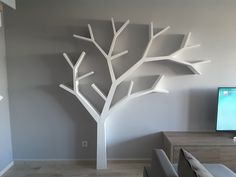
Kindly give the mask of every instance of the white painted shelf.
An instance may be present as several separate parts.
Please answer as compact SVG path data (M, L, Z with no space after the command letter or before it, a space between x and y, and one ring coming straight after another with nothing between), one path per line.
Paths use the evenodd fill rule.
M134 93L133 92L134 81L131 80L127 92L126 96L116 103L111 107L112 101L116 90L118 86L128 78L141 66L145 63L150 62L157 61L155 62L166 60L178 64L183 65L190 69L193 74L201 74L198 68L201 65L210 62L209 60L202 60L195 62L182 61L178 58L179 54L187 50L199 47L201 45L188 45L191 37L191 33L188 33L183 39L180 48L168 56L148 57L149 52L154 40L156 40L170 28L169 26L154 34L154 27L153 23L150 23L149 30L149 40L147 45L141 58L132 66L126 71L118 77L116 77L114 71L112 63L113 60L118 60L122 56L128 54L128 50L123 51L117 54L113 54L115 45L118 38L125 29L129 23L129 20L123 23L120 28L117 29L113 17L111 20L111 27L113 32L113 36L112 41L110 45L109 51L106 53L100 45L96 42L92 28L89 23L88 26L89 37L85 37L74 33L73 37L77 39L86 41L94 45L103 56L107 63L112 84L109 90L108 95L105 95L101 89L94 83L91 86L96 93L105 101L105 103L101 112L98 112L96 109L86 98L79 90L81 80L90 77L95 74L94 71L88 71L88 73L81 76L77 75L82 62L86 56L86 52L82 52L80 56L75 65L73 65L69 56L65 52L63 55L66 61L67 61L73 72L73 88L61 84L60 87L72 94L75 95L91 115L97 123L97 169L103 169L107 168L106 146L105 123L109 115L116 109L130 100L139 97L152 93L168 93L168 90L161 88L160 84L164 77L164 75L160 75L156 76L156 80L151 88Z

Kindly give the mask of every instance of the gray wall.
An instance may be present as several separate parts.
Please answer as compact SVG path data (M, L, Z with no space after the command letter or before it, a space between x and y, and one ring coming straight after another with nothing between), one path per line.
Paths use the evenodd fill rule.
M100 34L101 36L96 35L101 43L105 43L111 31L107 31L107 36L100 32L110 27L108 20L112 17L120 21L124 21L129 18L132 24L122 38L123 44L133 47L129 56L139 55L145 40L147 28L142 25L154 21L156 27L164 27L168 25L172 27L169 34L173 36L191 31L193 35L191 42L200 43L202 47L193 51L185 53L183 57L187 59L211 59L212 63L202 67L203 75L197 76L186 74L185 68L169 64L168 75L164 83L170 94L153 94L131 101L112 114L107 123L107 133L108 155L109 159L140 158L148 158L153 147L161 146L161 139L160 132L170 130L187 131L214 130L216 105L216 87L221 86L236 86L235 74L236 56L235 50L236 46L236 25L233 20L236 16L236 1L232 0L140 0L99 0L95 1L89 0L17 0L17 11L7 11L6 18L6 28L10 105L12 120L13 150L15 159L82 159L95 158L96 146L96 124L80 103L71 95L58 88L59 83L71 82L71 71L61 54L65 51L71 53L73 57L78 57L83 47L88 50L89 58L95 58L93 62L99 73L103 67L101 57L93 57L95 50L90 48L86 42L78 41L72 38L72 33L86 34L87 30L85 26L88 22L99 29L96 34ZM144 73L159 66L156 62L141 68L139 72ZM96 76L97 84L106 90L109 83ZM81 148L81 140L88 140L90 146L86 149ZM84 65L82 72L88 71L88 66ZM124 70L125 65L121 65L117 69ZM131 38L125 38L125 34ZM176 37L168 39L180 39ZM161 44L156 42L157 47ZM95 104L99 103L97 98Z
M0 171L4 169L10 162L12 162L13 157L12 156L12 147L11 136L10 121L9 110L8 95L7 78L6 61L5 42L4 31L4 27L0 27L0 95L4 96L4 98L0 103Z

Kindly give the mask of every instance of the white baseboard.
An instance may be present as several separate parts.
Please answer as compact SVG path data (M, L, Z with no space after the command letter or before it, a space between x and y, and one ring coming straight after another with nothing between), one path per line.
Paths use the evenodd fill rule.
M67 164L80 163L92 163L92 164L96 163L96 159L15 159L14 161L15 165L24 164L41 163L46 163L44 164L51 163L63 163ZM138 158L140 159L132 158L110 158L112 159L108 159L108 163L142 163L150 163L151 161L151 159L149 158Z
M87 159L14 159L15 162L22 161L36 162L39 161L39 162L42 161L96 161L96 159L94 158L89 158ZM144 161L151 160L151 158L109 158L106 160L111 161L109 160L113 161L117 161L115 160L120 161L118 160L125 161Z
M0 177L4 175L13 165L14 167L14 161L13 161L9 163L4 169L0 171Z

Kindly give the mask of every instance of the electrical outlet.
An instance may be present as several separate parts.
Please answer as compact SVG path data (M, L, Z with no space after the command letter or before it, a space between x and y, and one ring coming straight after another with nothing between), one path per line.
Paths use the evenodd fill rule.
M88 146L88 141L84 140L86 141L82 141L82 146L83 148L87 148Z

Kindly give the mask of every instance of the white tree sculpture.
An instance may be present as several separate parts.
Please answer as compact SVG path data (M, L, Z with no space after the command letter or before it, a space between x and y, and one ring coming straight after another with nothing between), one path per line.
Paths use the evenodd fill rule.
M193 74L201 74L197 68L201 64L209 62L209 60L204 60L193 62L182 61L178 59L177 55L185 50L195 48L200 46L198 45L188 45L189 40L191 36L191 33L187 34L183 39L180 49L167 56L148 57L148 53L151 47L154 40L164 33L170 28L169 26L154 34L154 30L153 23L150 23L149 40L142 56L135 64L122 74L116 78L113 67L112 61L128 53L128 50L124 51L117 54L113 54L114 49L117 39L122 32L127 26L129 23L128 19L118 30L112 17L111 21L111 25L113 32L113 36L111 44L107 54L100 45L96 42L92 28L88 23L88 30L91 37L86 37L74 34L73 37L82 40L86 41L94 45L101 53L106 60L108 67L110 76L112 83L107 96L100 90L96 84L90 85L105 102L101 112L97 111L97 110L80 91L80 81L94 74L94 71L91 71L84 75L78 76L78 72L81 64L86 54L85 52L82 52L79 58L74 65L71 60L67 54L63 53L64 57L73 71L73 89L65 85L61 84L60 87L77 97L78 99L95 120L97 124L97 169L107 169L106 137L106 124L105 124L109 114L117 108L118 106L123 104L130 100L150 93L159 92L164 93L168 93L168 91L164 89L160 88L160 82L164 75L159 75L151 88L134 93L132 92L134 83L131 79L130 81L129 88L127 91L127 95L124 97L114 105L111 106L114 95L117 88L124 81L143 64L147 62L156 61L161 61L166 60L180 64L185 66L191 70Z
M0 102L3 98L0 94Z

